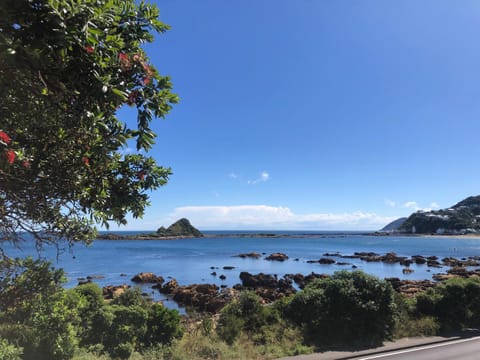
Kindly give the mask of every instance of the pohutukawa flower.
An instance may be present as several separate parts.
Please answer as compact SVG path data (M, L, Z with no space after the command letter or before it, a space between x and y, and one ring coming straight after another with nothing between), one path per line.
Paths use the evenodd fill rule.
M129 69L131 65L130 63L130 59L128 55L124 53L119 53L119 59L121 64L122 70L124 70Z
M10 143L11 139L8 134L3 131L0 131L0 141L1 141L6 145L8 145Z
M16 156L15 152L12 150L9 150L5 151L5 153L7 158L7 162L10 164L13 164L14 161Z

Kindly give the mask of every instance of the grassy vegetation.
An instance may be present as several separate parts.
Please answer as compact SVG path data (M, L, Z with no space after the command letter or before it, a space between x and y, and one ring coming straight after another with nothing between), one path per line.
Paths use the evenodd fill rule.
M119 359L146 360L155 359L176 360L201 359L270 359L348 346L366 347L379 344L386 340L410 336L429 336L443 331L480 326L480 278L452 279L443 284L411 298L395 293L389 283L361 272L338 272L329 278L317 280L296 294L266 305L254 292L244 292L215 315L197 314L182 318L177 312L145 300L138 289L130 290L108 303L103 300L101 289L92 283L68 290L62 288L62 271L51 268L48 263L26 259L0 264L0 358L8 360L29 359L51 359L102 360Z

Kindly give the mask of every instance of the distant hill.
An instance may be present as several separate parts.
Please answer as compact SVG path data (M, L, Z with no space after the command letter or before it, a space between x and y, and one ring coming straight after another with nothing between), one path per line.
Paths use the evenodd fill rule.
M429 234L456 234L480 232L480 196L472 196L461 201L450 208L432 211L424 212L419 211L410 215L400 227L399 230L406 233Z
M380 230L382 232L389 232L398 231L398 230L403 224L407 219L407 217L403 217L393 221Z
M160 227L157 231L157 235L161 237L202 237L204 236L199 230L192 226L189 220L185 218L182 218L168 227L169 228Z

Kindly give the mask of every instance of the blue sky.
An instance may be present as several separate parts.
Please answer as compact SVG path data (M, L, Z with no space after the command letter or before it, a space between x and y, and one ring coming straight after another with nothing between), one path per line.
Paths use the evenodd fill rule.
M447 0L358 1L334 0L251 0L235 1L213 0L157 0L162 20L172 26L172 30L158 37L146 50L161 74L170 75L181 100L165 120L156 120L157 144L150 153L162 165L172 167L174 173L168 185L151 194L151 205L142 220L130 220L125 230L155 229L186 216L200 229L267 229L356 230L377 229L394 219L420 209L447 207L468 196L480 194L480 153L477 141L480 131L480 2ZM135 114L124 110L120 116L131 120Z

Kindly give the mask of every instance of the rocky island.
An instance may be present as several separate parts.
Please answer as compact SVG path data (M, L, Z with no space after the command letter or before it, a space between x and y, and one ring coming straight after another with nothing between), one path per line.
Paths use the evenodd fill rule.
M192 226L189 220L185 218L183 218L166 228L162 226L154 233L143 233L132 235L121 235L113 233L103 234L99 234L96 239L103 240L168 240L172 239L195 238L199 238L205 236L199 230Z

